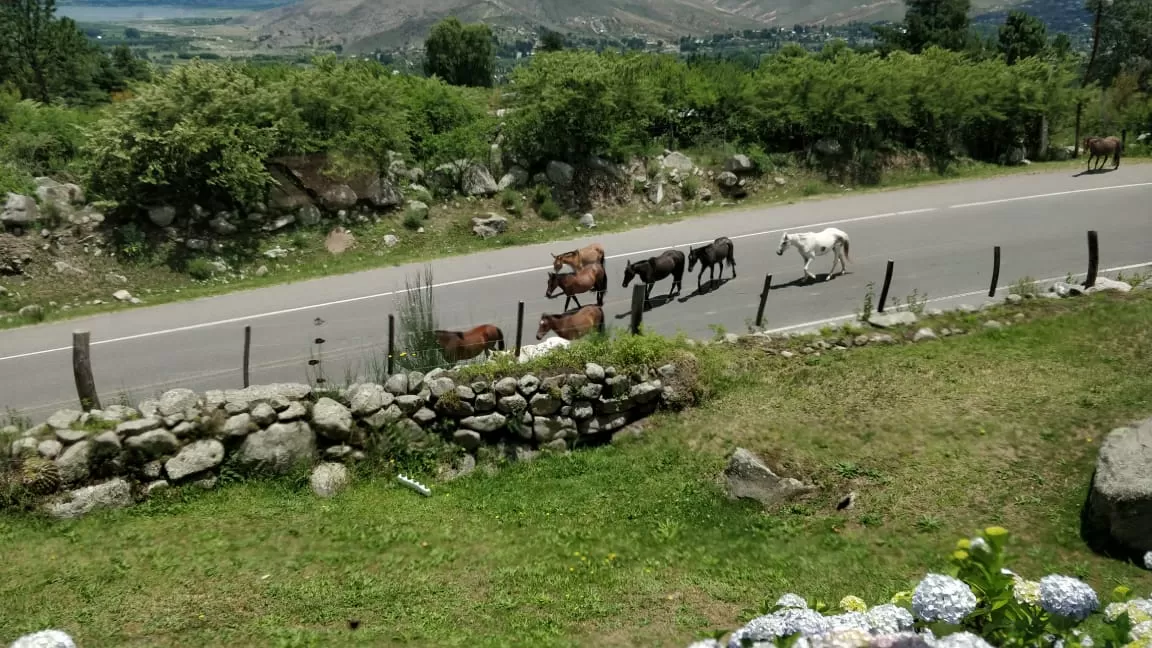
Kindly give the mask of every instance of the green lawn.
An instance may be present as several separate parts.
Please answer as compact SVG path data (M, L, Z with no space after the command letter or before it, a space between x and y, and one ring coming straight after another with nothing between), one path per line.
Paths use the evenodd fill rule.
M130 510L104 513L70 523L50 523L27 517L0 517L0 542L8 549L0 567L0 641L44 627L62 627L85 646L513 646L682 646L715 628L735 629L765 600L789 591L833 602L852 592L873 605L910 586L928 569L942 569L957 538L994 523L1014 532L1012 569L1031 579L1054 571L1087 579L1102 593L1123 582L1140 594L1152 588L1152 574L1090 554L1079 538L1079 515L1102 434L1152 408L1152 292L1063 300L1030 300L1012 326L943 341L790 359L720 344L697 350L710 397L700 409L654 418L637 441L519 464L434 486L427 499L384 479L362 479L334 500L318 500L300 483L247 483L200 495L177 493ZM718 479L728 452L738 445L760 453L785 472L820 486L814 499L765 514L752 503L727 501ZM860 493L854 510L837 514L834 504L851 489Z

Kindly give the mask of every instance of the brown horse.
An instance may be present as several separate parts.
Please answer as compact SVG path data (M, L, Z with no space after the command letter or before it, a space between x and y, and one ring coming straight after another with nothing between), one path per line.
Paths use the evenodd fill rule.
M1093 158L1099 158L1100 162L1098 167L1094 170L1102 169L1110 155L1113 159L1113 168L1115 169L1119 167L1122 144L1120 139L1114 136L1104 137L1106 138L1094 137L1087 137L1084 141L1084 149L1090 153L1088 161L1088 169L1093 171L1092 164Z
M597 263L603 266L605 258L605 252L603 246L599 243L593 243L582 248L563 253L559 255L552 254L554 261L553 265L555 271L559 272L565 264L569 265L575 271L579 271L583 266L593 263Z
M595 290L597 294L597 304L602 306L605 292L607 288L607 277L603 266L598 263L593 263L585 266L575 272L562 274L554 272L549 272L548 285L545 297L549 299L554 298L553 292L560 289L566 297L564 311L568 311L568 304L574 300L578 309L582 307L575 295Z
M503 332L497 326L490 324L483 324L466 331L435 330L436 339L443 352L445 359L452 363L472 358L486 351L497 350L504 351L505 347Z
M594 329L602 329L604 321L604 313L601 306L585 306L574 312L561 314L541 314L536 340L542 340L549 331L553 331L560 337L570 341L584 336Z

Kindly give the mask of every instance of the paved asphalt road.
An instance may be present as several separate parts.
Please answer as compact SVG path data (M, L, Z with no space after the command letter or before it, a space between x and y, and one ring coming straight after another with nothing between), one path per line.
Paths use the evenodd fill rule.
M725 235L734 239L738 278L698 295L695 276L686 274L682 296L645 314L645 323L660 332L710 336L712 323L740 333L752 319L766 273L775 275L766 315L768 329L800 328L847 316L859 308L869 280L881 284L887 259L896 261L889 304L917 290L942 306L986 301L994 245L1002 246L1001 287L1025 275L1040 279L1058 278L1087 269L1086 230L1098 230L1103 269L1152 263L1152 165L1128 163L1116 171L1075 177L1073 172L1047 173L844 197L787 206L736 211L579 240L580 245L596 239L605 244L610 282L605 306L610 326L625 326L631 290L621 289L625 257L637 259L670 247L686 248ZM70 359L71 332L77 329L91 330L94 374L103 401L127 392L134 402L179 385L197 390L240 387L243 326L252 325L252 382L303 381L312 338L325 337L324 366L329 377L342 381L347 370L368 372L364 361L386 343L387 316L417 265L377 270L0 332L0 403L38 419L59 408L76 406ZM441 327L461 328L484 322L499 324L512 344L518 299L526 301L524 343L533 343L540 312L560 312L564 300L544 300L549 253L574 248L576 241L500 250L432 262ZM813 230L835 224L851 236L849 273L826 282L798 286L803 261L794 249L775 255L782 230ZM827 273L831 255L813 261L813 272ZM670 279L654 288L653 297L669 290Z

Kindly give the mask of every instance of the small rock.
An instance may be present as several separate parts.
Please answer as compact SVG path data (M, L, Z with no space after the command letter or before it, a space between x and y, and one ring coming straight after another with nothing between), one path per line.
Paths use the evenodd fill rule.
M520 378L518 385L520 392L525 396L532 396L539 389L540 381L537 377L530 374L526 374Z
M181 388L168 391L161 396L159 407L159 412L161 416L168 417L178 413L182 413L189 409L196 407L199 403L199 399L196 393L189 389Z
M304 404L298 401L292 401L286 409L277 415L277 419L281 422L288 422L297 420L307 417L308 411Z
M268 275L269 271L266 265L261 265L254 271L254 276L258 277L262 277Z
M476 416L472 416L462 419L459 424L464 427L478 432L487 433L492 433L504 427L506 423L506 419L504 415L494 412L488 414Z
M88 479L90 471L90 462L92 445L90 441L85 440L76 443L68 448L54 461L60 472L61 480L66 484L76 484Z
M412 414L412 419L423 426L429 425L435 421L437 417L436 411L423 407Z
M161 228L170 226L175 219L176 213L174 208L167 206L159 206L148 209L148 215L153 224Z
M151 496L158 492L170 488L170 484L167 480L159 479L161 480L156 480L149 483L145 486L145 493L147 496Z
M113 294L113 298L118 301L123 302L130 302L133 297L127 290L119 290Z
M104 508L120 508L130 506L133 502L130 485L122 479L117 478L107 482L78 489L67 493L62 500L49 503L46 507L48 513L53 517L59 519L70 519L80 517L94 510Z
M52 439L40 442L36 447L37 453L43 458L51 460L57 458L63 450L63 446L59 441Z
M1023 301L1023 297L1018 294L1009 294L1006 298L1006 302L1013 304L1017 304Z
M35 304L27 305L19 309L18 314L20 316L27 319L39 319L43 317L45 312L42 306Z
M241 437L245 436L251 432L254 424L250 413L242 413L230 417L226 422L223 429L223 433L227 436L232 437Z
M998 329L1003 328L1003 324L995 320L989 320L984 323L984 328L991 329Z
M224 447L219 441L211 439L193 442L181 449L177 456L166 462L165 470L170 480L178 481L188 476L214 468L222 463L225 453Z
M325 462L315 467L310 478L310 486L316 495L323 498L333 497L347 486L349 479L348 471L345 465L341 463Z
M813 492L815 488L792 478L780 478L765 464L751 452L739 447L730 458L724 471L729 497L734 499L745 498L757 500L767 507L785 501Z
M868 318L868 323L879 328L890 328L902 325L908 325L916 323L918 319L916 315L909 311L897 311L886 313L874 313Z
M400 241L398 237L392 234L388 234L383 237L382 241L385 246L389 248L395 247Z
M68 430L80 421L83 413L77 410L66 409L58 411L51 415L46 422L49 427L59 430Z
M512 396L517 394L518 382L516 378L506 377L496 382L493 386L493 391L500 396Z
M453 433L453 442L470 452L474 451L479 448L482 442L481 436L478 432L471 430L458 430Z
M385 390L383 386L375 384L359 385L348 393L348 397L352 414L357 417L367 417L392 404L394 400L393 394Z
M1126 293L1132 291L1132 286L1125 282L1098 276L1093 287L1085 290L1086 293L1106 292L1110 291Z
M929 340L934 340L938 339L936 333L930 328L925 327L917 330L913 337L913 342L919 342Z
M312 418L316 431L328 438L339 441L348 440L351 434L352 414L345 406L329 398L320 398L313 407Z
M596 227L596 223L593 214L589 213L584 213L579 220L579 226L590 229Z
M270 404L262 402L253 407L251 414L251 419L258 427L265 427L271 424L277 420L277 414L275 410Z
M795 356L795 352L794 354L793 352L786 350L779 352L780 357L787 358L791 358Z
M389 377L384 386L385 390L396 396L402 396L408 393L408 374L397 374Z

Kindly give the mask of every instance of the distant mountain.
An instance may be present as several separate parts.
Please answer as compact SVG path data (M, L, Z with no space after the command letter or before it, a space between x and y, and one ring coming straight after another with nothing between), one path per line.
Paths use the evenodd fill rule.
M421 43L433 23L452 14L464 21L483 21L498 29L536 29L543 26L564 32L673 39L686 35L698 35L803 23L839 24L854 21L900 20L905 10L902 0L302 0L294 4L262 12L245 19L268 44L284 46L301 45L342 46L345 51L356 52ZM976 0L988 9L997 0Z

